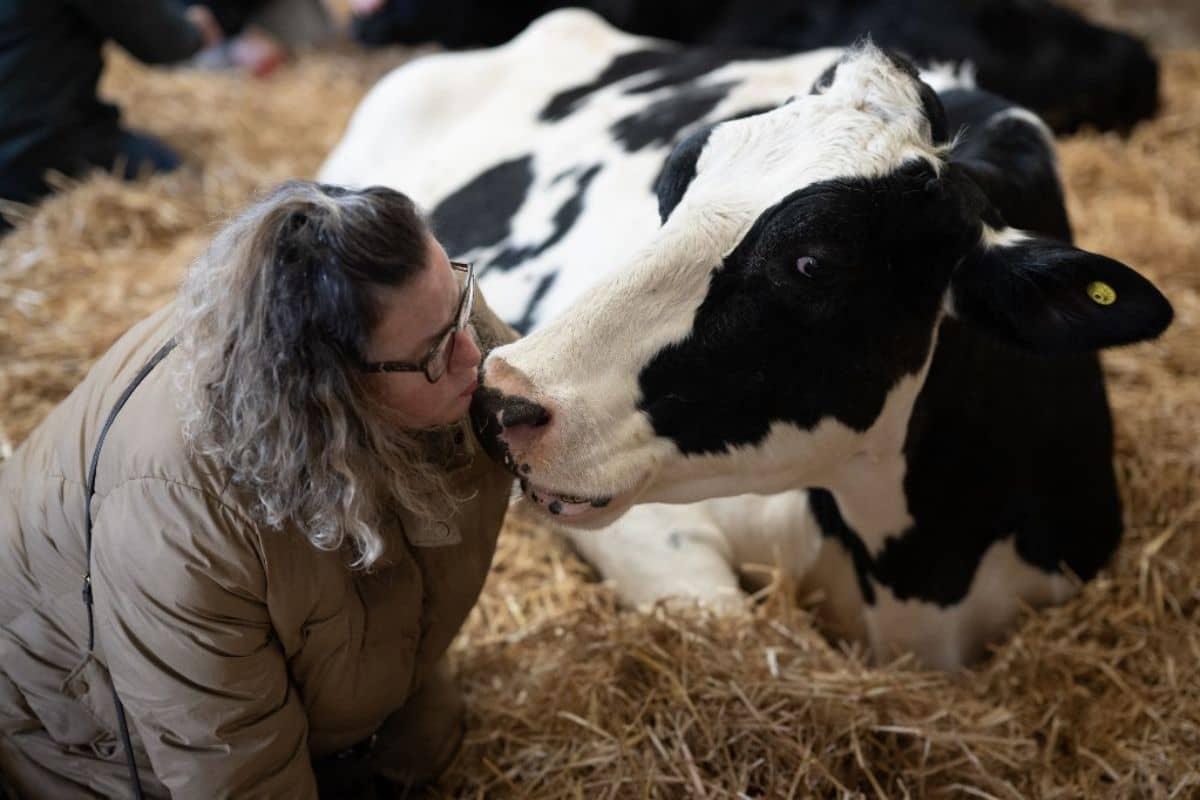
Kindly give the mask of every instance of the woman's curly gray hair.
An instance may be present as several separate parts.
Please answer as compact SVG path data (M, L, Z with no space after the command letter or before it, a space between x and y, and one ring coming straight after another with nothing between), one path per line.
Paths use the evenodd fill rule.
M405 195L379 186L357 191L292 180L253 205L221 231L187 274L178 302L179 379L186 439L199 454L215 460L254 499L253 517L271 528L292 524L323 550L347 547L354 567L371 567L386 549L382 530L396 530L396 506L430 520L448 520L455 503L431 458L427 435L398 427L373 397L358 368L369 334L378 319L371 286L401 287L423 268L428 248L428 226Z

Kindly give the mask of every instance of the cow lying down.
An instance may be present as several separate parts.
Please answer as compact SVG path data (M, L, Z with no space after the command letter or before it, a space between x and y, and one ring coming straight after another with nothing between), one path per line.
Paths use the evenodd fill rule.
M320 177L332 182L393 184L427 206L451 257L475 260L490 304L530 335L489 355L474 412L485 446L519 475L524 497L555 520L583 528L569 538L631 604L681 595L719 603L738 597L742 564L772 565L823 595L822 612L836 633L865 640L879 657L910 650L927 664L951 668L976 658L1013 624L1021 604L1060 603L1107 562L1122 530L1112 463L1111 422L1096 349L1157 337L1170 322L1172 308L1150 283L1124 264L1073 248L1049 133L1033 115L941 73L919 73L905 60L869 45L783 57L736 57L624 35L585 11L564 11L545 16L509 44L490 50L425 57L388 75L366 98Z

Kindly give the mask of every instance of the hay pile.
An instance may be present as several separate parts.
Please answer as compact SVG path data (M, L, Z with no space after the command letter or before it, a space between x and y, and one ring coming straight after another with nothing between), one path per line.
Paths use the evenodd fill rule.
M510 517L484 597L453 650L472 708L472 733L442 792L449 796L594 797L972 796L977 797L1200 797L1200 302L1200 51L1175 51L1165 55L1165 109L1128 139L1084 133L1061 144L1071 214L1081 243L1132 263L1152 276L1174 302L1179 319L1162 341L1107 355L1129 531L1113 565L1068 605L1032 615L991 660L958 676L924 671L905 661L872 668L858 652L826 642L783 586L766 590L754 613L733 620L665 610L649 616L616 610L611 593L543 528L518 513ZM126 327L168 299L186 264L220 220L258 190L288 176L311 176L366 88L404 52L310 54L267 83L243 83L231 77L150 72L116 57L105 86L125 106L129 123L154 129L186 152L196 167L132 186L96 176L48 202L0 246L0 459L76 384L88 366Z

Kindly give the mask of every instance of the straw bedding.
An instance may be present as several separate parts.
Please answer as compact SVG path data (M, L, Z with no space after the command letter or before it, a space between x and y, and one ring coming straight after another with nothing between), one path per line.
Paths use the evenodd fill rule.
M1071 215L1081 244L1125 260L1150 274L1174 302L1178 321L1161 341L1105 355L1117 425L1117 462L1127 513L1127 534L1114 562L1071 603L1026 616L1016 634L985 662L960 674L929 673L906 660L870 666L859 651L825 640L790 587L776 583L760 594L753 613L718 619L691 608L641 614L617 609L610 591L540 523L518 510L510 516L485 593L453 651L471 706L471 732L461 756L437 792L450 796L583 797L1200 797L1200 288L1200 49L1164 52L1164 109L1127 139L1087 132L1061 142L1061 156ZM0 460L78 382L89 365L126 327L169 299L184 267L220 221L260 189L288 176L310 176L335 142L356 102L377 76L412 54L398 50L366 54L347 51L308 54L268 82L147 70L114 53L104 87L125 106L128 122L155 130L186 152L193 167L131 185L96 175L45 203L0 246Z

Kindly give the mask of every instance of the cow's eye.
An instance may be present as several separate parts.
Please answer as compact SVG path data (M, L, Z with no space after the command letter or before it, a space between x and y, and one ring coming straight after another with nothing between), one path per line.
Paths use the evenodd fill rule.
M820 271L820 265L817 259L812 256L806 255L798 258L796 262L796 267L799 273L806 277L813 277Z

